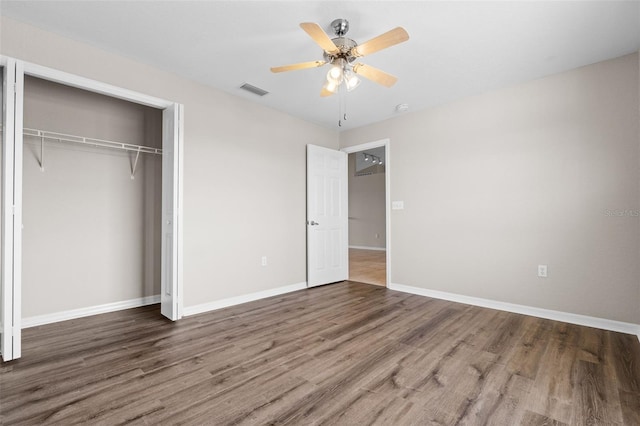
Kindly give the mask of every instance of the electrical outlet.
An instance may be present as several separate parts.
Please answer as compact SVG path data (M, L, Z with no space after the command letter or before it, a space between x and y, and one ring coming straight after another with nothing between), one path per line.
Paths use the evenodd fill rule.
M548 272L547 265L538 265L538 277L541 277L545 278L548 276Z
M262 256L261 261L261 266L267 266L267 256Z
M378 239L379 239L379 233L375 233L375 238Z

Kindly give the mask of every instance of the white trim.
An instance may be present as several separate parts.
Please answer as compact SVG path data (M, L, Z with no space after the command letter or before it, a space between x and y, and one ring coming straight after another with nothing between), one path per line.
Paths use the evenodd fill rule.
M16 59L15 90L14 153L14 164L13 171L14 175L13 184L14 209L13 224L14 228L13 233L14 244L13 249L13 298L13 359L21 358L22 286L22 269L23 263L22 240L22 232L23 224L22 220L23 200L23 132L19 130L23 128L24 106L24 62Z
M341 151L342 151L348 154L380 147L385 147L385 199L386 209L385 214L386 238L386 282L388 287L391 282L391 148L391 140L387 138L380 140L342 148Z
M307 289L307 283L303 282L289 285L243 295L214 301L184 308L183 314L185 317L228 307L254 301L287 293Z
M14 189L14 175L15 121L15 81L16 61L11 58L0 57L0 62L4 67L3 91L4 95L2 110L4 127L2 137L3 162L1 183L3 187L2 218L2 257L0 271L1 291L2 297L0 309L2 320L0 351L5 362L14 359L13 353L14 291L13 255L14 249L13 203Z
M105 83L55 69L31 63L24 62L24 73L28 75L33 76L58 83L68 86L74 87L120 99L156 108L165 109L174 104L172 102Z
M1 278L2 306L3 324L0 348L4 362L21 357L21 303L22 243L22 168L23 146L23 99L24 87L23 62L12 58L2 57L0 61L5 68L3 86L4 91L3 110L3 170L2 183L3 187L2 238L3 253Z
M369 250L378 251L386 251L386 248L382 247L373 247L365 246L349 245L348 247L351 249Z
M93 306L31 317L23 318L22 324L22 328L27 328L63 321L94 315L105 313L114 312L121 310L140 307L153 304L158 304L160 301L160 295L154 295L145 297L116 302Z
M178 318L183 318L184 294L184 283L183 279L184 265L183 259L184 251L183 234L184 224L183 220L184 190L184 104L176 104L178 108L178 139L175 146L177 158L176 165L177 169L173 172L177 174L177 204L175 207L177 211L176 219L177 245L177 260L176 264L177 268L177 308Z
M637 335L640 340L640 325L636 324L558 311L480 298L404 285L394 283L387 285L389 289L403 292L445 300L504 311L569 323L607 330Z
M348 154L385 146L391 141L388 138L375 141L347 147L341 148L341 152L342 151ZM386 159L386 152L385 154L385 161Z

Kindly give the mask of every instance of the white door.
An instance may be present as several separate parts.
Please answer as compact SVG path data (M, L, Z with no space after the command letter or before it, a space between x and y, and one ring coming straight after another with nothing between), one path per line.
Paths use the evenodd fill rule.
M178 216L179 211L181 192L180 186L182 134L182 105L175 104L163 110L163 148L162 171L162 266L161 279L161 314L172 320L179 320L182 316L180 300L183 298L178 289L182 287L178 285L181 274L182 263L180 246L181 232L179 228L180 221Z
M20 303L21 281L22 201L22 126L23 83L22 62L3 58L3 94L2 171L2 242L1 311L1 329L0 348L4 362L21 357L21 307Z
M313 145L307 145L307 286L311 287L341 281L348 279L348 207L347 154L343 152Z

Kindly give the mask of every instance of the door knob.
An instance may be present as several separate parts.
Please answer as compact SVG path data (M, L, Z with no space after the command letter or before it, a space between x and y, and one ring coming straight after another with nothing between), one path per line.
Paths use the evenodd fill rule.
M309 222L309 225L314 226L318 225L320 224L316 222L312 220L312 221Z

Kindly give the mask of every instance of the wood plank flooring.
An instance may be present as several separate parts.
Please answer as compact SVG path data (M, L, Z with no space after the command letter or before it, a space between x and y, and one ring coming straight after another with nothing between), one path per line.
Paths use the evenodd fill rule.
M349 248L349 280L363 283L386 286L386 251L375 250L357 249Z
M640 425L640 342L633 336L406 294L370 285L346 282L275 297L170 322L160 316L158 305L74 320L24 330L23 359L0 364L0 423L10 425L56 424L65 425L163 424L224 425L240 424L427 425Z

